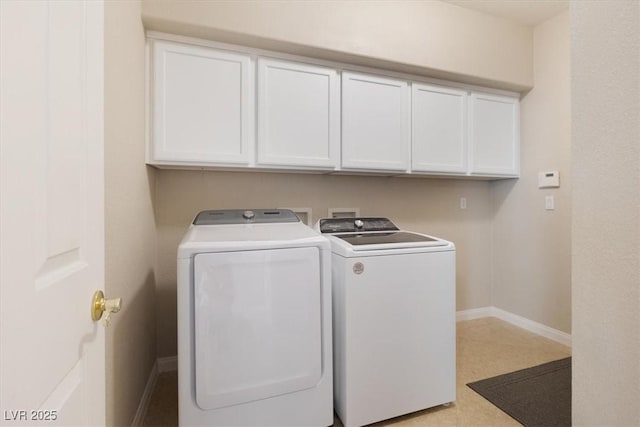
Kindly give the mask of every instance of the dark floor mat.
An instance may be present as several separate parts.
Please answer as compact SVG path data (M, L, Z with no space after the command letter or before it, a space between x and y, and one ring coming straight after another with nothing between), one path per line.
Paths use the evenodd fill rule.
M526 427L534 427L571 426L571 357L467 384L471 388Z

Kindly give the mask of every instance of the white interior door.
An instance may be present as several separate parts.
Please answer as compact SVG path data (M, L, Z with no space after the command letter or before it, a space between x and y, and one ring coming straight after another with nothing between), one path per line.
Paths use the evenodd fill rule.
M0 415L3 424L27 425L56 424L69 426L105 425L104 373L104 331L102 325L91 320L90 305L93 292L104 285L103 189L103 3L98 1L1 1L0 6L0 278Z

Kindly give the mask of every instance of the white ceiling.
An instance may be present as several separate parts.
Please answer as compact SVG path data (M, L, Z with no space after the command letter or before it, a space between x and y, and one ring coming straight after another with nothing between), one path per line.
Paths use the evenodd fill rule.
M449 3L470 9L511 20L520 24L534 26L566 10L569 6L569 0L442 0Z

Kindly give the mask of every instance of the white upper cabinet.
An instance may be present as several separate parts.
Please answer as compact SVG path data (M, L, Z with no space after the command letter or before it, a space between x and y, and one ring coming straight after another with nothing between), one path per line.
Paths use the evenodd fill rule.
M411 81L409 76L362 68L357 72L339 71L345 64L336 64L334 69L316 60L288 55L200 40L189 44L182 38L154 35L149 38L149 121L147 141L147 163L161 167L185 167L294 170L324 172L470 176L487 179L519 177L519 100L516 93L486 94L481 88L464 89L454 82L449 87L445 81Z
M412 172L465 174L467 171L467 91L417 83L413 83L412 88Z
M253 74L249 55L234 52L161 41L153 41L152 124L151 141L149 145L148 162L152 164L203 165L249 165L252 161L254 138Z
M273 59L258 58L258 153L257 165L292 167L334 169L339 163L339 135L340 124L339 81L337 71L333 69Z
M342 72L342 159L341 164L343 168L391 171L407 171L409 164L410 148L410 90L406 81L398 80L348 72Z
M516 98L476 93L473 93L470 98L469 112L470 120L469 145L471 153L470 158L470 174L501 176L510 176L515 177L519 175L519 100Z

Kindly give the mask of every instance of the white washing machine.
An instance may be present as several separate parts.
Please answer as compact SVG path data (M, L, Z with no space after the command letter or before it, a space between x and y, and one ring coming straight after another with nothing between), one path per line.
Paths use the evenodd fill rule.
M178 248L178 339L179 423L183 426L328 426L333 424L330 247L328 240L304 224L289 210L224 210L199 212Z
M360 426L455 401L456 396L455 323L455 247L453 243L430 236L400 230L387 218L338 218L320 220L315 227L332 242L334 362L334 398L335 410L345 427Z

